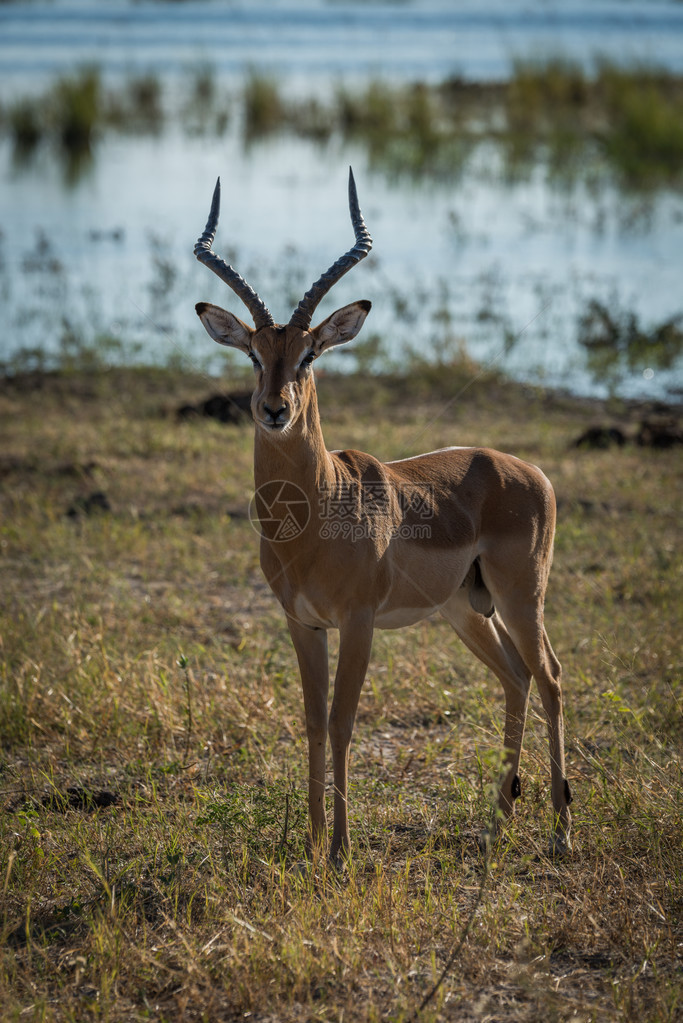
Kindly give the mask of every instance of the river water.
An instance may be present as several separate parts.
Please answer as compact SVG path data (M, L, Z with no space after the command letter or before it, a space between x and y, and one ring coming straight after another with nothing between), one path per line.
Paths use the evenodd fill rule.
M46 149L28 164L17 165L8 140L0 141L0 291L5 309L0 360L31 347L55 352L65 337L111 335L139 345L138 357L163 361L172 356L215 370L225 358L224 350L213 351L193 312L194 301L205 299L237 307L226 288L192 258L192 244L204 225L215 177L223 179L223 210L216 248L231 258L267 301L276 319L287 319L302 290L352 242L346 199L347 166L353 163L362 207L374 240L373 255L335 287L320 315L354 298L371 298L374 307L363 333L378 332L394 362L408 345L429 356L464 347L475 358L519 376L590 393L606 393L606 384L589 376L576 340L578 315L592 297L638 314L645 324L661 321L683 310L680 282L683 250L683 195L663 189L647 197L625 194L615 187L553 184L542 165L518 181L508 181L493 147L479 146L456 182L391 177L372 165L364 148L278 136L247 147L236 120L222 136L193 136L174 124L156 136L107 134L97 145L89 172L68 185L61 166ZM96 62L107 81L149 69L161 75L171 90L192 67L209 65L226 90L240 82L248 69L275 74L286 92L322 95L341 81L356 84L380 75L393 81L438 80L455 73L474 80L504 79L516 58L560 55L590 62L601 54L624 63L654 62L683 73L683 3L463 2L343 3L301 0L266 3L74 2L0 4L0 70L5 98L43 90L58 74ZM617 387L623 395L665 396L680 384L680 373L646 370L624 374ZM329 361L343 367L353 362L341 352Z
M360 75L379 74L402 80L439 80L456 72L474 80L505 79L514 59L552 53L589 63L597 53L623 61L649 61L683 73L683 9L680 3L654 0L397 0L390 2L327 0L234 0L157 2L124 0L55 0L51 2L7 3L0 5L0 74L4 83L20 83L23 89L29 76L36 80L94 59L110 73L127 73L136 68L169 73L200 60L210 61L220 73L240 75L249 67L261 67L308 90L313 81L324 86L333 76L357 80Z

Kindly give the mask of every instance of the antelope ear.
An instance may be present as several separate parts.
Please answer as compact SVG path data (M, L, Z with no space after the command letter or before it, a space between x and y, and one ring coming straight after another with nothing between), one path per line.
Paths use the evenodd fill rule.
M310 332L316 340L318 353L332 346L345 343L352 340L359 332L371 307L370 301L362 300L343 307L335 312Z
M213 304L201 302L195 305L197 314L210 337L220 344L238 349L245 352L249 351L251 338L256 329L250 327L231 313Z

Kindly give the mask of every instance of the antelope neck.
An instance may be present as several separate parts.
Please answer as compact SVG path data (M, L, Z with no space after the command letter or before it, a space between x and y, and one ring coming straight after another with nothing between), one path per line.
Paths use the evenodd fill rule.
M313 382L308 400L294 424L285 433L270 435L263 427L257 426L255 432L254 460L255 489L272 480L287 480L295 483L308 493L321 487L335 476L331 457L326 448L322 432L315 387Z

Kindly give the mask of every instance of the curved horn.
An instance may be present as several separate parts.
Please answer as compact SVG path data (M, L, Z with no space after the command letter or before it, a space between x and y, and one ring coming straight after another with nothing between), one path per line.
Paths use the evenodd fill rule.
M220 208L220 179L218 177L213 196L211 207L205 230L194 246L194 253L197 259L208 267L235 292L252 315L256 329L274 324L273 317L260 297L232 267L211 250L218 223Z
M318 304L335 283L357 263L368 254L372 246L372 239L366 227L360 210L354 178L351 168L349 168L349 209L357 243L345 254L338 259L312 286L301 301L290 319L290 325L307 329L310 325L313 314Z

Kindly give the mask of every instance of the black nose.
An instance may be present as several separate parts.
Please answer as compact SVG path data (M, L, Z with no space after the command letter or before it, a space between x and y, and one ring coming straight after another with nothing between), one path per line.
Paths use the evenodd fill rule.
M284 403L277 409L272 408L266 404L264 404L264 412L275 422L281 414L286 412L287 407Z

